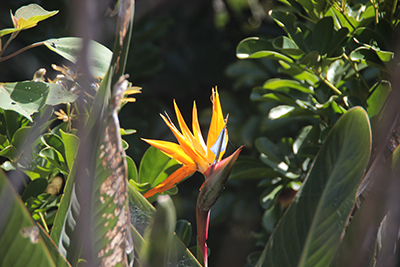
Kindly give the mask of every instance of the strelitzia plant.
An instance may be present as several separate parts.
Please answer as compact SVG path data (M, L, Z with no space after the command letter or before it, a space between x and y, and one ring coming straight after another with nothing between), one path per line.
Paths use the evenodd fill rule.
M211 121L207 137L207 142L204 141L200 128L198 119L196 103L194 101L192 116L192 131L190 131L175 101L174 102L174 107L181 132L180 132L170 119L168 115L164 116L160 114L162 118L173 133L179 144L167 141L143 139L144 141L157 148L170 157L178 161L182 166L174 172L165 180L155 187L146 192L144 196L148 198L158 193L161 193L173 187L187 177L197 171L201 172L205 176L205 181L201 187L197 202L196 218L197 226L198 258L207 267L207 247L206 243L209 223L210 210L223 190L233 166L239 156L242 146L231 155L223 160L221 159L225 153L228 140L228 132L226 127L228 116L224 119L217 89L213 89L211 100L213 104L213 109Z

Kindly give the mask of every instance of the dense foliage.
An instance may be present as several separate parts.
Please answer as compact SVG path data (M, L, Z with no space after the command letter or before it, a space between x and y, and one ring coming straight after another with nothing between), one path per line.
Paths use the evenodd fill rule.
M77 14L77 20L86 26L80 32L65 13L67 0L58 6L46 3L12 7L11 16L1 16L0 39L0 155L2 159L0 178L0 266L11 266L90 266L207 266L191 224L199 229L199 203L220 197L212 208L208 244L210 266L397 266L400 227L397 189L399 185L398 90L399 80L396 35L398 31L398 1L324 1L292 0L276 2L260 1L222 1L162 4L151 11L145 11L151 4L140 4L124 0L111 7L99 5L96 21L91 21L91 17ZM224 137L229 134L228 154L245 144L225 186L230 169L222 172L226 176L204 184L195 203L204 179L199 173L178 186L147 199L142 195L156 187L182 166L180 162L147 145L140 138L173 139L158 114L165 110L172 114L172 99L176 99L184 118L189 118L194 98L199 109L199 120L203 130L210 122L209 95L214 85L218 85L224 117L229 113L227 132L222 129L217 159L211 166L217 163ZM70 23L79 37L69 37L65 25Z

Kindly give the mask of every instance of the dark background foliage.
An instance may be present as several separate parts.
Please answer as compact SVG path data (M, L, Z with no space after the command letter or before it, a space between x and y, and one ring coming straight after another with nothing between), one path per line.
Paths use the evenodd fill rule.
M195 99L200 112L203 130L207 129L211 112L210 96L212 87L218 86L221 96L223 111L230 114L229 121L230 140L228 154L242 144L247 145L241 155L257 155L252 152L253 141L258 135L255 125L259 123L252 115L259 112L249 98L252 87L260 84L276 73L273 63L263 67L265 72L261 74L259 81L255 75L237 81L238 76L244 74L246 67L239 64L235 54L237 44L243 39L251 36L276 37L284 32L269 17L267 12L276 3L272 1L216 0L212 1L142 1L137 1L133 36L126 70L133 84L143 87L143 93L137 96L137 103L126 105L120 113L121 127L137 129L137 134L125 137L130 145L128 153L138 164L148 145L141 141L140 137L174 140L158 114L166 111L174 119L172 100L176 100L184 116L190 126L192 104ZM211 248L210 266L243 266L250 251L254 250L256 232L260 230L260 220L262 213L258 200L254 198L256 182L231 181L212 212L209 243ZM18 37L6 51L6 55L32 43L50 38L73 36L76 27L85 27L74 23L74 7L70 1L44 1L34 1L47 10L60 10L59 14L40 23L40 27L21 32ZM44 47L37 47L0 64L0 82L30 80L38 68L47 68L47 77L54 78L55 74L50 65L70 64ZM179 219L188 219L195 227L195 217L194 210L198 189L203 181L201 174L197 174L179 187L180 194L174 197ZM103 17L98 23L101 35L95 36L96 40L110 48L113 46L115 23L115 19ZM0 28L12 27L9 12L32 2L3 0L0 4ZM109 1L99 1L98 12L104 14ZM195 245L194 237L191 245Z

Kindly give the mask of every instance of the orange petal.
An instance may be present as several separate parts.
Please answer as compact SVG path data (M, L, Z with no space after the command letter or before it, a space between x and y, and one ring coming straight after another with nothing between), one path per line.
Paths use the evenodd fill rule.
M160 150L168 156L172 158L185 165L193 165L195 164L193 160L185 153L179 145L171 142L158 140L154 140L144 139L142 137L142 140L146 141L146 142Z
M197 110L196 103L194 102L193 106L192 119L192 123L193 133L196 139L199 143L201 146L201 150L206 156L207 152L207 148L202 135L199 124Z
M173 187L184 179L192 174L196 171L196 166L194 165L191 165L187 166L183 166L174 172L169 176L165 180L155 187L146 192L144 195L145 198L149 198L157 193L161 193Z
M182 133L185 138L186 141L190 142L190 143L199 157L203 158L203 160L206 160L205 150L203 148L201 144L192 133L189 129L183 118L183 117L175 101L174 102L174 106L179 125Z
M179 132L173 124L173 123L168 120L162 115L161 115L163 119L169 128L170 128L174 135L177 139L180 146L185 153L195 162L198 167L199 171L203 172L207 169L209 165L207 160L197 153L194 148L190 141L187 141L183 135Z
M219 96L217 89L216 87L212 94L213 110L212 117L208 134L207 139L208 156L208 160L214 160L215 156L211 151L210 149L215 143L216 142L221 131L225 126L225 123L222 112ZM224 151L221 151L221 155L220 156L222 157Z

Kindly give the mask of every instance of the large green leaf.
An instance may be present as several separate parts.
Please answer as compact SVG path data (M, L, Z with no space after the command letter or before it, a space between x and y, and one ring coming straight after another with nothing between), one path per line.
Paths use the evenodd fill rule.
M53 39L49 39L43 42L49 49L55 52L70 61L76 63L81 47L82 42L82 38L72 37L64 37L66 38ZM111 60L113 53L106 47L94 41L91 41L89 46L90 56L91 62L92 60L91 70L95 76L104 77L110 65Z
M358 107L350 110L338 120L327 137L300 191L271 236L256 266L311 266L315 267L322 266L328 266L332 260L340 243L341 237L346 226L347 220L353 207L358 187L369 159L371 140L369 120L365 111Z
M0 84L0 108L7 110L13 110L32 121L31 115L41 109L45 104L50 105L57 105L63 103L74 102L77 98L77 96L67 91L61 89L61 84L56 84L28 81L24 81L22 82L8 83Z
M380 266L374 265L377 258L378 250L385 243L379 241L379 228L382 227L385 215L387 215L391 206L387 204L388 196L393 183L398 183L398 172L400 164L400 147L397 147L393 153L386 161L380 160L376 160L369 169L366 178L369 184L367 186L369 191L366 198L353 216L349 226L341 243L334 260L331 265L339 267L344 266ZM384 183L379 182L384 181Z
M0 85L0 108L7 110L13 110L27 118L32 121L31 115L36 112L45 105L47 96L49 92L49 88L46 84L39 82L18 82L5 84Z
M145 153L142 158L141 163L139 167L139 183L149 183L153 187L154 187L164 180L174 171L178 169L180 165L173 159L169 157L163 153L159 150L153 147L149 147L149 148Z
M55 249L47 246L50 246L40 235L40 228L35 224L25 206L14 190L2 171L0 171L0 207L1 211L0 222L0 266L7 266L22 267L31 266L38 266L38 264L42 266L68 266L68 263L61 257L56 263L51 256Z

